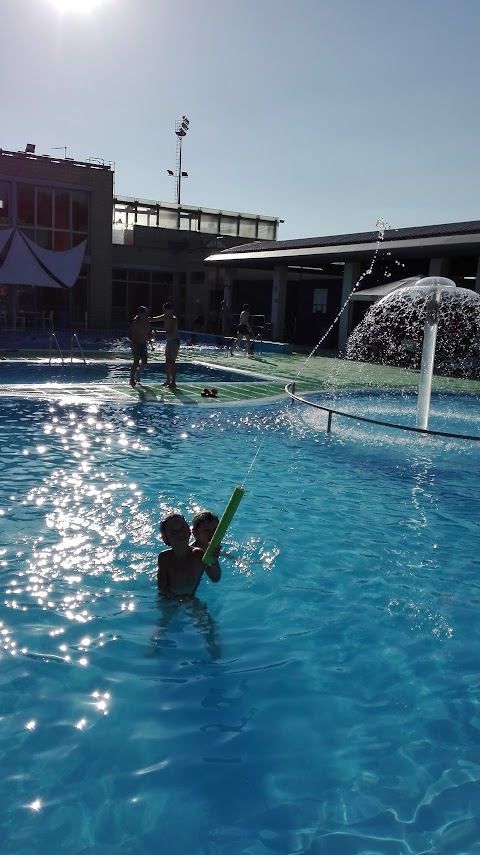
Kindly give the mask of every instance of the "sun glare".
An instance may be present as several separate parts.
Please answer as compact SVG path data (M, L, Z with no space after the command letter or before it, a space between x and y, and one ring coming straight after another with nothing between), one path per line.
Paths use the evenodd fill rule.
M50 4L54 6L59 12L66 13L90 13L100 6L103 0L49 0Z

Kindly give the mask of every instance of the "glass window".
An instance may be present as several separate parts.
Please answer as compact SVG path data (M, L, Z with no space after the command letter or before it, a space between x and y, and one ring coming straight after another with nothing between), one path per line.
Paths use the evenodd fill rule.
M45 227L52 228L53 224L53 190L46 188L37 188L36 203L36 225Z
M72 226L73 230L78 231L88 232L88 193L85 191L72 191Z
M276 224L263 221L264 222L260 221L258 228L258 238L265 240L274 240L276 236L275 231Z
M71 247L71 236L70 232L54 231L54 250L59 251L69 250Z
M222 214L220 222L220 234L225 235L230 235L237 236L238 221L238 217L230 217Z
M204 272L202 271L193 271L191 274L191 283L194 284L203 284L205 279Z
M153 272L152 275L152 284L164 284L168 285L172 284L173 280L173 274L166 272Z
M87 279L88 275L85 266L83 266L79 276L70 292L71 296L71 321L77 324L85 323L85 315L87 307Z
M133 309L133 314L136 314L137 307L142 305L150 308L150 286L134 283L129 283L129 301Z
M41 247L51 250L53 249L53 231L45 229L36 229L35 239L37 244Z
M313 294L313 306L312 313L326 313L327 305L328 289L319 289L315 288Z
M112 322L115 324L119 324L123 325L127 320L131 320L131 318L127 315L127 311L125 306L116 307L112 305Z
M123 269L118 269L114 268L116 269L113 269L112 277L113 275L113 280L126 280L127 276L127 271Z
M35 189L33 185L21 183L17 185L17 221L18 225L28 225L33 226L35 222L34 211L34 195Z
M87 234L82 233L82 234L77 233L73 233L72 236L72 247L76 246L80 244L87 239Z
M9 183L0 180L0 224L5 225L9 225Z
M176 210L160 209L159 224L161 227L171 229L176 229L178 222L178 213Z
M199 231L199 215L197 212L193 213L189 213L182 212L180 215L180 230Z
M244 237L255 238L257 233L257 224L256 220L242 218L240 222L240 236Z
M220 230L220 216L216 214L208 214L202 211L201 216L201 224L200 228L202 232L214 234L218 234Z
M150 271L129 270L129 282L146 283L150 283Z
M21 231L22 235L24 235L34 242L35 242L35 230L34 228L30 228L22 227Z
M121 307L125 310L126 306L126 302L127 290L126 282L112 282L112 307L116 308Z
M66 230L71 228L70 211L70 192L63 190L55 190L55 228Z

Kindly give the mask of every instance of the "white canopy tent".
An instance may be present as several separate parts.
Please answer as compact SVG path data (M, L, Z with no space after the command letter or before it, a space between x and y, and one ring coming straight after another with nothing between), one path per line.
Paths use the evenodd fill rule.
M23 234L19 228L0 231L0 255L7 246L6 257L0 267L0 284L62 288L72 288L79 275L86 248L86 240L77 246L69 250L57 252L44 249L36 244Z
M0 265L0 285L9 286L8 303L12 326L16 328L18 319L23 318L22 323L25 327L25 317L31 315L31 324L35 324L40 313L34 312L17 312L17 292L19 287L44 287L65 290L71 289L77 280L85 254L87 240L67 251L51 251L38 246L17 228L0 230L0 258L4 258ZM2 323L7 324L7 312L2 308ZM45 320L45 312L42 312L42 327ZM36 299L34 295L33 304L36 307ZM53 319L53 310L49 316Z

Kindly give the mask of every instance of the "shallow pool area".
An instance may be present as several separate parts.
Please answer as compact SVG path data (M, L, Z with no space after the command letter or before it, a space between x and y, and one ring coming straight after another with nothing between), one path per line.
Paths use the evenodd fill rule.
M107 853L219 855L302 853L316 855L408 855L480 852L480 689L478 679L480 568L478 526L480 485L478 444L424 437L417 442L354 424L326 434L322 414L287 401L223 408L145 406L141 403L77 403L2 397L0 480L2 612L0 629L2 686L1 753L2 840L5 852ZM161 547L157 521L173 506L190 518L199 506L221 512L235 484L244 482L247 491L224 541L221 583L202 582L194 605L163 602L156 592L156 556ZM456 413L471 412L471 401L455 397Z
M418 402L417 392L413 389L356 389L308 394L302 399L315 405L312 409L306 407L305 416L312 425L327 427L327 412L330 407L334 414L330 429L337 430L353 429L358 416L359 442L367 429L362 418L372 422L370 429L372 436L376 436L379 443L383 440L385 424L408 429L416 429L416 417ZM432 433L441 432L455 434L466 439L480 440L480 411L478 394L473 393L460 395L454 392L442 391L434 393L430 402L428 428ZM422 437L417 435L415 439L400 430L396 437L398 442L421 442Z
M77 358L71 361L67 359L62 362L58 356L51 358L0 360L0 385L16 383L24 384L55 383L67 384L90 383L115 383L128 384L132 360L122 359L90 359L85 362ZM217 382L237 382L246 381L250 383L261 382L262 378L255 374L237 370L230 370L199 362L184 362L178 361L177 366L178 381L211 384ZM142 377L144 383L157 382L161 383L165 378L165 362L149 360Z

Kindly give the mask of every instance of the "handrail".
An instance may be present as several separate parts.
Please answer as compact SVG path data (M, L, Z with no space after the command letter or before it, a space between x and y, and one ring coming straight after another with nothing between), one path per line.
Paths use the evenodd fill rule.
M49 345L49 366L51 365L52 355L52 342L54 342L57 348L60 355L62 366L64 366L64 358L57 339L56 335L53 331L50 336Z
M260 345L259 352L261 354L263 354L263 339L262 335L259 333L255 335L256 336L252 339L253 353L255 349L255 344Z
M285 384L285 392L291 399L328 413L327 429L327 433L331 432L332 415L337 415L345 418L386 427L424 435L435 436L476 441L480 441L480 436L459 434L401 425L394 423L382 421L342 411L337 410L308 401L295 394L295 381Z
M71 337L70 346L70 363L73 364L73 346L75 342L84 363L86 366L87 362L84 353L79 341L77 334L73 333Z

